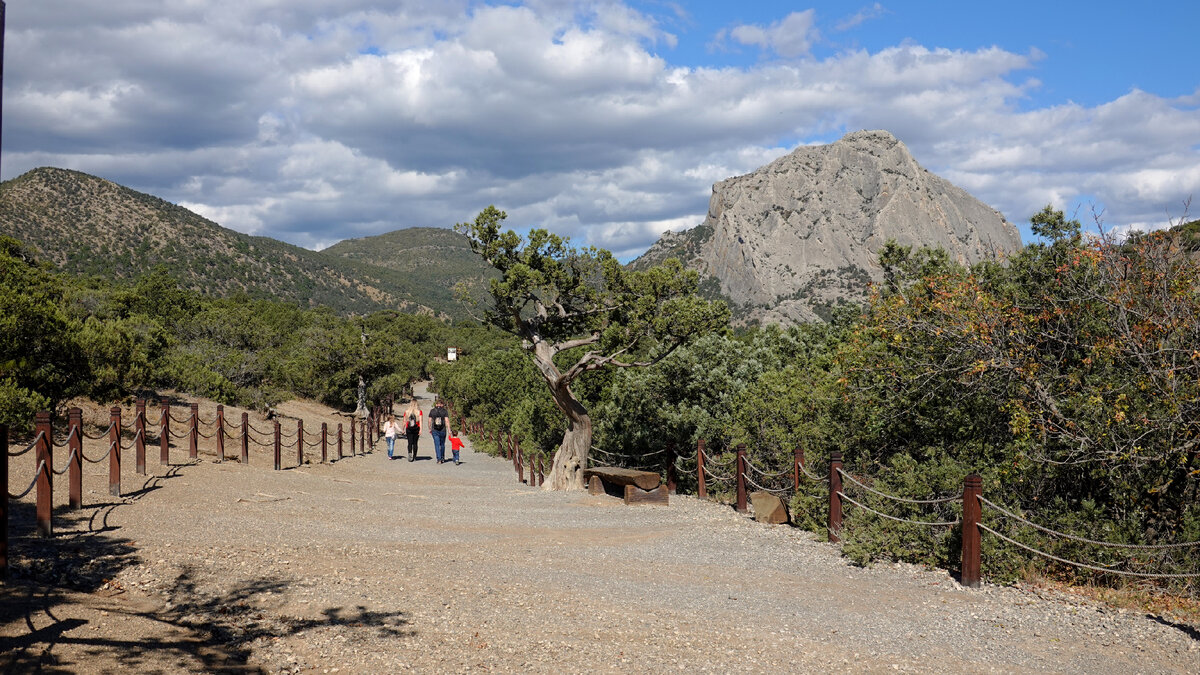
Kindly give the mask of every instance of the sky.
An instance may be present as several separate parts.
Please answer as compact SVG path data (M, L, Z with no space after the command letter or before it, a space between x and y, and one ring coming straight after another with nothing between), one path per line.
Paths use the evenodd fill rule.
M232 229L319 250L338 241L414 226L451 227L494 203L518 232L539 226L629 259L643 252L663 231L690 228L704 221L713 182L749 172L803 145L828 143L859 129L885 129L904 142L919 163L998 210L1031 241L1028 218L1048 204L1105 231L1149 230L1199 216L1200 196L1200 64L1191 53L1200 7L1194 0L984 3L953 1L833 2L613 0L104 0L7 0L3 77L3 180L44 165L81 170L175 202Z

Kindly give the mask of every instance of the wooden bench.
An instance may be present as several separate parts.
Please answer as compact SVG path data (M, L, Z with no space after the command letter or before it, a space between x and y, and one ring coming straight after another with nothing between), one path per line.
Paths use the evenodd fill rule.
M668 493L667 486L662 484L658 473L615 467L593 467L584 471L584 477L588 484L589 493L594 495L605 494L621 497L626 505L635 504L655 504L668 505Z

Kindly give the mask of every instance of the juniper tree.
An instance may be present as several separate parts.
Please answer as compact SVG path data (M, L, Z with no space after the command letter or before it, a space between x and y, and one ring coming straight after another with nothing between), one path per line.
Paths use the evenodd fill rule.
M502 275L488 283L491 299L483 320L520 338L549 389L554 402L567 419L567 429L552 462L548 485L553 489L581 489L592 438L592 422L587 409L571 390L572 383L584 373L608 367L627 368L648 366L660 361L681 345L728 322L729 311L723 302L709 302L697 296L698 275L673 259L651 269L632 271L621 265L609 251L592 247L580 250L571 247L568 240L543 229L532 229L525 238L512 231L499 231L507 214L491 205L479 213L473 222L456 224L455 229L469 237L472 249Z

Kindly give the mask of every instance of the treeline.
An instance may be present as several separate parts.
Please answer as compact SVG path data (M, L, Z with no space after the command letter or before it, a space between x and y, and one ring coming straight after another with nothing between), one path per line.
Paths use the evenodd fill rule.
M291 397L307 397L350 411L356 406L360 376L365 383L368 401L403 391L412 381L426 376L429 363L444 353L446 345L460 343L467 349L484 330L474 326L451 326L428 316L382 311L356 317L340 317L327 308L304 308L288 303L241 297L214 299L182 288L163 267L125 283L69 276L38 260L19 241L0 237L0 420L19 432L27 429L35 410L54 409L73 396L108 401L135 395L151 395L158 389L176 389L229 404L262 409Z
M831 452L843 453L846 470L879 491L914 500L959 494L965 475L980 473L986 498L1043 526L1092 540L1130 544L1165 544L1200 541L1200 267L1182 232L1158 232L1121 241L1083 235L1079 224L1048 207L1032 221L1041 240L1007 259L965 268L940 251L887 245L880 255L886 278L864 307L840 307L828 323L710 334L679 350L657 367L588 374L577 392L594 415L597 450L624 458L629 465L658 463L668 443L687 456L701 438L718 454L745 442L755 465L787 469L794 448L801 447L814 471L824 471ZM523 447L551 453L564 424L539 377L516 344L437 367L438 384L466 413L521 435ZM845 553L857 560L894 559L957 568L958 528L930 528L884 520L851 506L842 533ZM1164 574L1200 572L1195 547L1142 553L1054 537L987 512L984 520L995 530L1052 555L1120 570ZM1054 564L985 534L984 565L989 579L1011 579L1034 570L1073 579L1118 577ZM828 487L808 482L791 501L795 520L823 533ZM962 506L866 502L901 518L923 521L954 520ZM1195 581L1174 581L1194 593Z

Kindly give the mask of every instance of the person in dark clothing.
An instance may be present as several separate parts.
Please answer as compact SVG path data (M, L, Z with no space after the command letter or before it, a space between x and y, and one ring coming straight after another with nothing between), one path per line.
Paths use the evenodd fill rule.
M431 436L433 437L436 460L438 464L444 463L445 459L445 441L447 432L449 425L449 419L448 412L440 400L436 400L434 406L430 411L430 416Z
M401 421L401 425L408 442L408 460L411 462L415 460L417 453L417 446L422 424L422 415L414 398L404 413Z

